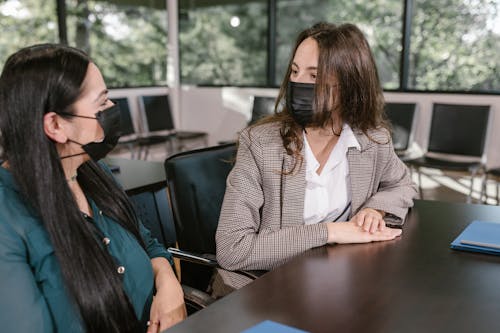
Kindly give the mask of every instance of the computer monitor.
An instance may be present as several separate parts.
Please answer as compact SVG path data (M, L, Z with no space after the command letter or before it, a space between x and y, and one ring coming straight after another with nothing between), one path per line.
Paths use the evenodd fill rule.
M120 127L122 132L121 135L124 136L130 135L135 133L134 127L131 114L129 105L128 98L124 97L120 98L116 98L112 99L113 102L119 106L121 113Z
M174 130L174 124L172 118L169 102L168 95L163 94L159 95L139 96L140 104L144 115L146 119L147 129L150 132L169 130Z

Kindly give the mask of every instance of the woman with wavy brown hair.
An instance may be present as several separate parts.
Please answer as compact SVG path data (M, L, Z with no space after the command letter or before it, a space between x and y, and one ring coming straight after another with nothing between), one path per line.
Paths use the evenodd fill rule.
M311 248L333 243L356 243L391 240L401 235L401 229L389 228L385 224L402 224L417 192L406 167L396 156L384 117L384 99L372 53L368 43L360 30L353 24L336 25L325 23L319 23L299 34L277 100L275 114L242 132L235 165L229 176L216 237L217 245L217 258L221 266L228 270L271 270L294 256ZM222 284L237 288L246 282L221 269Z

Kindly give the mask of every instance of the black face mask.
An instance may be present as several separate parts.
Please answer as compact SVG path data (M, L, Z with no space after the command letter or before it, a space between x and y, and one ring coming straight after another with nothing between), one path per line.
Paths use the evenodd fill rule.
M96 119L102 128L104 133L104 139L101 141L96 142L96 141L84 144L71 140L70 141L80 145L85 152L61 157L61 159L67 158L84 154L88 154L94 161L98 161L107 155L116 146L121 135L120 122L120 118L121 114L119 106L116 103L115 105L103 111L96 112L95 117L96 118L70 114L64 114L70 116L91 119Z
M301 83L289 81L287 89L287 97L286 99L287 107L290 111L293 118L300 126L305 127L313 123L313 112L314 92L315 84L311 83Z

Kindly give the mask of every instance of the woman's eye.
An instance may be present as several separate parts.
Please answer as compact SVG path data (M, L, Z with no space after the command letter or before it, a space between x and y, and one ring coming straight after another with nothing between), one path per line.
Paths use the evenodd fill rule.
M316 74L311 74L311 78L315 80L316 78Z

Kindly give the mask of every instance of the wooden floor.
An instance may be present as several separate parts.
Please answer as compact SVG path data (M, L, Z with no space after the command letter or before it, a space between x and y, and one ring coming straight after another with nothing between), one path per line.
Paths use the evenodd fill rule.
M424 170L422 174L422 190L421 197L426 200L434 200L450 202L466 203L470 192L470 184L471 178L466 174L448 174L435 170ZM483 192L483 176L474 178L473 194L470 203L476 203L498 205L497 198L497 181L491 179L486 182L485 192ZM418 176L414 172L413 179L417 185L419 183ZM486 192L486 198L484 195Z

